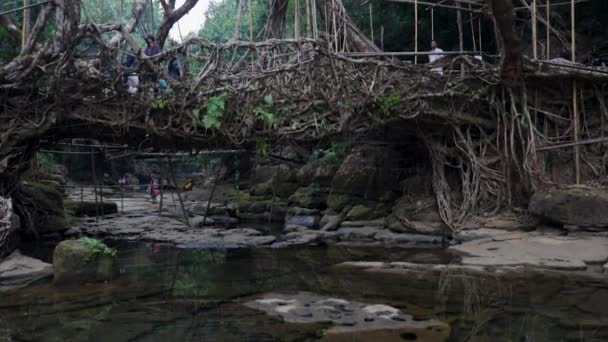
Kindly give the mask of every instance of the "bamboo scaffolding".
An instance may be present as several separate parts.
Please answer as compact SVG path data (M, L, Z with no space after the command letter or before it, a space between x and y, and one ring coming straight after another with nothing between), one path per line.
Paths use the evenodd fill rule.
M532 0L532 6L531 4L532 10L531 9L532 19L531 23L532 27L532 35L533 55L533 59L536 60L538 59L537 42L537 5L536 0Z
M414 0L414 48L415 52L418 52L418 4L418 0ZM414 64L417 64L418 60L418 56L414 54Z
M546 55L545 59L550 59L551 53L550 55L551 50L550 49L551 41L550 37L551 27L551 17L550 12L551 14L550 7L550 1L552 0L545 0L547 1L546 12Z

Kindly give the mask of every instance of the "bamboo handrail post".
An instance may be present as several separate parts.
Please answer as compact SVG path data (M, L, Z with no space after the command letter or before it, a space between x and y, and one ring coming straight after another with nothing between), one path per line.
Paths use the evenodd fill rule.
M179 187L177 187L177 183L176 178L174 172L172 161L170 157L167 157L168 162L171 176L173 181L176 185L176 192L179 200L183 215L185 219L187 226L190 227L190 225L187 212L186 212L184 204L182 199L181 194Z

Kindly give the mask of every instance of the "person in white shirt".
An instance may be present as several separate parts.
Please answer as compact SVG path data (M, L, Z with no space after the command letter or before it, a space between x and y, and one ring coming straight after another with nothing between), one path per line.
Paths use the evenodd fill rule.
M444 55L440 53L444 52L440 47L439 49L437 42L433 39L431 42L431 54L429 54L429 63L433 63L438 60L444 57ZM443 75L443 71L441 67L439 67L431 69L431 71L435 72L440 75Z

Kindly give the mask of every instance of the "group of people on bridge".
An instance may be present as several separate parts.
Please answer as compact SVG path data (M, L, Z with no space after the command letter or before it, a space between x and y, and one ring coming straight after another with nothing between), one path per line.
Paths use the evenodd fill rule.
M150 73L146 76L144 80L140 80L140 76L137 72L133 71L126 77L127 92L132 95L137 94L141 83L151 83L156 82L156 76ZM167 64L167 73L171 79L178 81L181 79L181 69L178 57L176 56L171 56ZM146 47L143 54L147 57L153 57L161 54L162 50L152 35L145 36ZM133 54L128 54L126 60L123 64L126 68L133 69L137 66L137 61L136 56L140 52L135 50ZM158 83L161 87L166 88L168 85L167 80L161 78Z

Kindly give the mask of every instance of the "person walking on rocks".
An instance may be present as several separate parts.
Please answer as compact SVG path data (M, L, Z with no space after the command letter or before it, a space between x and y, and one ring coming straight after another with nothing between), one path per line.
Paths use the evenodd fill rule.
M150 177L150 182L148 186L148 193L150 194L153 203L157 203L156 198L160 193L160 189L158 177L154 176L156 175L151 174Z

